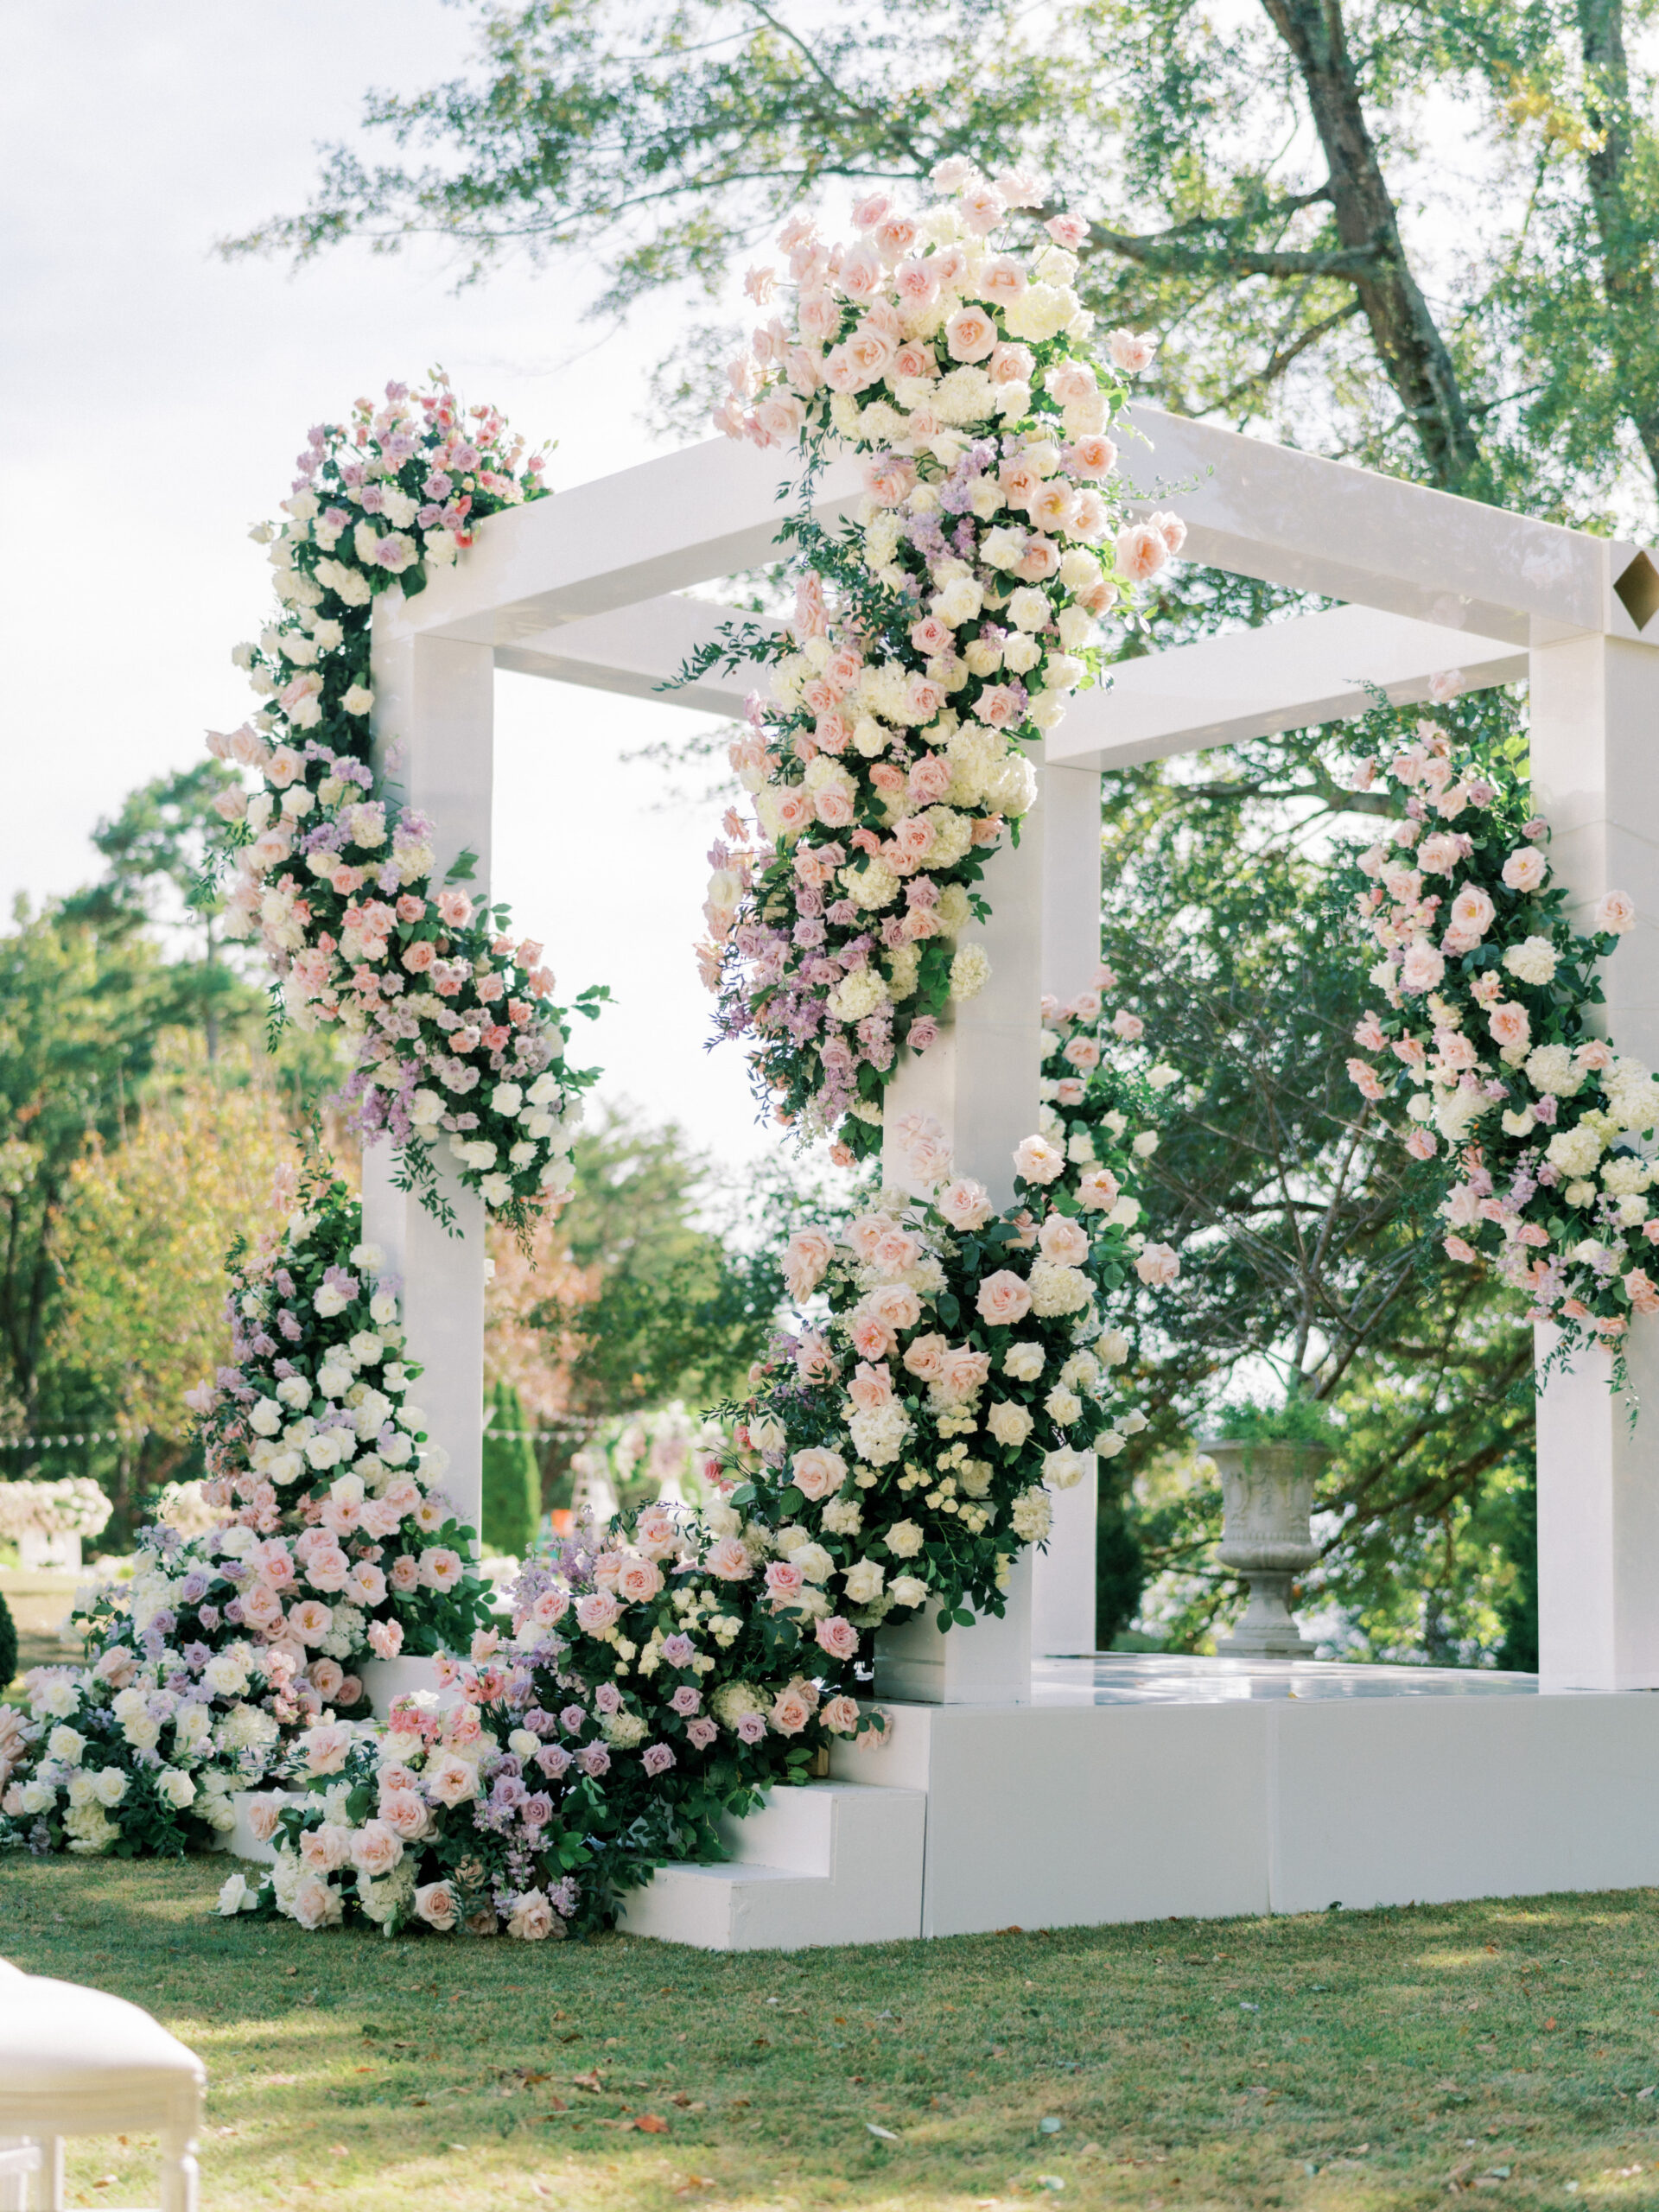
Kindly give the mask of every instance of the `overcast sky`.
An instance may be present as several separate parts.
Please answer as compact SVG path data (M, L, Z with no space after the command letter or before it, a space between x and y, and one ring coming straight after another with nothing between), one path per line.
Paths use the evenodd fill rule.
M459 297L435 252L381 258L349 246L294 277L280 264L217 261L213 240L303 203L316 170L315 142L352 133L365 87L411 90L454 72L466 54L471 16L428 0L176 0L152 8L93 0L5 5L3 321L6 518L0 539L7 644L3 729L9 804L0 822L0 894L41 899L96 873L88 833L138 783L198 759L205 728L233 728L253 703L227 656L266 614L268 570L246 532L285 495L305 429L396 377L412 381L441 361L466 397L493 399L532 437L559 441L549 479L556 489L627 465L652 449L641 418L649 357L672 342L665 309L618 341L579 323L575 281L513 270ZM494 889L548 948L563 989L607 980L620 1004L590 1036L610 1093L682 1119L699 1142L735 1158L758 1142L739 1055L703 1052L709 1009L692 963L714 810L662 807L658 777L620 753L700 722L680 710L502 676L499 678Z

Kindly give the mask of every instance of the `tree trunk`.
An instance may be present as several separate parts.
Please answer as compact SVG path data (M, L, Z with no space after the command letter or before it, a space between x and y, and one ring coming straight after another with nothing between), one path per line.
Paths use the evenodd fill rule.
M1479 460L1478 448L1449 353L1407 262L1395 209L1367 124L1347 46L1339 0L1262 0L1267 13L1297 64L1329 169L1331 201L1343 247L1369 252L1371 266L1354 271L1351 281L1389 380L1415 432L1434 480L1443 489L1460 489Z
M1659 302L1649 257L1651 241L1630 204L1629 186L1633 158L1628 62L1624 36L1623 0L1577 0L1586 90L1586 118L1592 133L1586 155L1587 180L1596 226L1612 352L1625 412L1635 429L1656 482L1659 487L1659 366L1656 366L1651 336Z

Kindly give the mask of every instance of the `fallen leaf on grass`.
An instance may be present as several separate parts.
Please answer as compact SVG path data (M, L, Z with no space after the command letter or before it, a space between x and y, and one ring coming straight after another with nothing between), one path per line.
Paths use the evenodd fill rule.
M687 2173L675 2186L672 2192L677 2196L688 2196L715 2185L714 2177Z
M690 2107L692 2101L688 2092L679 2091L672 2094L668 2101L673 2104L683 2108Z
M601 2092L603 2085L597 2068L587 2074L573 2077L574 2086L582 2090L596 2094Z
M628 2124L639 2132L658 2134L665 2134L671 2131L671 2123L662 2116L651 2113L645 2113L632 2119Z
M346 2145L342 2144L338 2144L329 2146L330 2155L343 2156L348 2155Z

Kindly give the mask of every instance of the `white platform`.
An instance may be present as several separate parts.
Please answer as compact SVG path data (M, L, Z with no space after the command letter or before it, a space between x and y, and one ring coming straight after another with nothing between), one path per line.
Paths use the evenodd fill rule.
M782 1825L778 1807L818 1791L777 1793L765 1814L738 1828L739 1864L725 1869L665 1868L636 1901L625 1924L634 1931L705 1948L753 1948L1178 1917L1215 1917L1659 1884L1659 1698L1646 1694L1539 1695L1535 1676L1410 1668L1105 1656L1037 1662L1032 1704L1018 1707L892 1705L890 1741L879 1751L838 1746L831 1759L836 1780L865 1785L847 1804L828 1871ZM881 1799L890 1789L906 1800L906 1821L925 1820L919 1891L892 1842L874 1857ZM882 1910L860 1914L853 1893L874 1879Z
M773 1790L762 1808L745 1820L721 1823L734 1860L717 1866L676 1866L664 1868L631 1897L620 1924L628 1932L714 1950L748 1950L883 1942L917 1937L922 1931L926 1799L922 1789L844 1778Z

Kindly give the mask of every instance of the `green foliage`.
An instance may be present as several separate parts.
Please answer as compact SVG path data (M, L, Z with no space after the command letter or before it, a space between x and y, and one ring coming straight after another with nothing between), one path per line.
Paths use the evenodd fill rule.
M1329 1407L1297 1391L1281 1402L1262 1402L1248 1397L1230 1398L1215 1408L1207 1420L1210 1432L1217 1440L1249 1442L1305 1442L1331 1447L1341 1434Z
M18 1638L16 1624L3 1596L0 1594L0 1695L3 1694L17 1673L18 1661Z
M1177 764L1124 770L1109 779L1104 957L1125 978L1119 997L1146 1020L1147 1042L1187 1077L1184 1112L1169 1123L1143 1177L1148 1235L1181 1247L1182 1279L1154 1297L1129 1283L1123 1294L1149 1424L1113 1467L1130 1478L1159 1627L1174 1648L1202 1643L1240 1594L1213 1561L1221 1497L1196 1474L1188 1439L1231 1427L1224 1412L1268 1370L1281 1376L1309 1423L1333 1422L1318 1502L1331 1516L1324 1559L1303 1592L1304 1610L1338 1605L1350 1619L1352 1656L1523 1662L1529 1534L1509 1497L1531 1483L1531 1339L1512 1293L1443 1259L1427 1205L1434 1185L1360 1109L1345 1070L1354 1025L1376 995L1332 855L1371 796L1344 790L1339 748L1372 751L1400 725L1379 712L1348 732L1306 731ZM1492 693L1461 703L1498 741L1518 719L1513 698Z
M528 1424L518 1391L509 1383L498 1379L489 1397L493 1417L484 1433L482 1459L482 1537L487 1547L521 1558L530 1549L539 1531L541 1516L541 1481L535 1452L526 1432Z
M1154 328L1165 339L1154 391L1166 403L1559 518L1596 517L1633 498L1650 510L1659 464L1659 326L1651 240L1659 221L1659 166L1649 73L1627 56L1624 0L1444 0L1427 12L1369 0L1266 0L1262 10L1219 16L1181 0L1069 0L1034 16L1012 0L918 0L896 12L859 0L826 14L733 0L479 0L476 67L411 97L371 93L363 122L391 158L334 145L310 207L264 225L225 249L308 257L355 236L388 251L409 238L447 238L469 279L505 257L601 259L607 274L594 309L608 317L665 285L716 298L785 210L855 183L888 189L919 181L944 156L963 151L991 168L1027 156L1095 223L1083 251L1084 296L1106 323ZM702 410L733 331L688 315L685 349L658 378L659 402L684 415ZM1448 112L1462 123L1468 159L1441 159Z
M1106 1469L1103 1468L1096 1536L1096 1648L1109 1650L1135 1619L1140 1608L1147 1578L1146 1558L1133 1513L1123 1494L1108 1485Z

